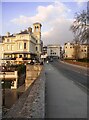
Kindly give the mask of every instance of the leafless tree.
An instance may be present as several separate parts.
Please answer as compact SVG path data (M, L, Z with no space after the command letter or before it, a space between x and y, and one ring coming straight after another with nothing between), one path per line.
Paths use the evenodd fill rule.
M89 44L89 1L87 4L87 11L83 10L83 11L79 13L75 13L75 17L73 18L75 18L73 23L70 27L70 29L74 34L74 38L73 42L76 44L75 49L75 58L78 59L79 49L80 44L84 43ZM89 57L89 52L87 54Z
M74 42L77 43L89 43L89 24L88 26L87 22L89 19L88 11L87 13L84 9L81 13L75 13L75 19L73 23L70 28L70 29L74 34Z

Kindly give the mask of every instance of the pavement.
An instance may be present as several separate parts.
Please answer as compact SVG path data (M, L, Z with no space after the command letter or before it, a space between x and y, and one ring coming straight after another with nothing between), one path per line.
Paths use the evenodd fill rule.
M87 118L87 94L86 90L85 90L78 85L72 80L73 76L72 77L71 73L69 74L68 74L69 76L68 78L66 75L64 75L70 72L68 71L66 70L68 69L62 68L62 67L63 63L62 65L61 62L58 70L57 67L59 63L58 62L55 68L54 63L49 63L47 64L46 62L45 66L46 80L46 111L45 109L46 113L46 118ZM71 75L71 77L70 79L70 74ZM75 74L80 74L78 73L77 73ZM62 69L62 72L61 70Z

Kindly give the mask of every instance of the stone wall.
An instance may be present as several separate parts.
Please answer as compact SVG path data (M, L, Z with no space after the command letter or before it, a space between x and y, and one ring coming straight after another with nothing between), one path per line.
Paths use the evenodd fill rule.
M14 120L16 119L17 120L19 118L43 118L45 117L45 74L43 69L41 72L41 73L37 79L38 80L35 80L32 84L20 98L13 106L8 112L4 117L3 115L3 119L10 120L12 118L14 118Z

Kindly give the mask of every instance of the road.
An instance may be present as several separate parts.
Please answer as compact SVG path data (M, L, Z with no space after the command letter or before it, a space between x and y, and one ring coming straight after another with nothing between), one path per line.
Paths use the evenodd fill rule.
M58 69L64 76L70 79L80 85L86 88L89 88L88 83L89 85L88 80L89 74L88 76L89 69L85 68L85 69L82 67L77 67L74 65L67 64L63 62L55 61L51 64Z
M87 74L85 69L81 69L58 61L55 61L47 64L45 64L46 82L46 118L87 118L87 89L86 91L87 83Z

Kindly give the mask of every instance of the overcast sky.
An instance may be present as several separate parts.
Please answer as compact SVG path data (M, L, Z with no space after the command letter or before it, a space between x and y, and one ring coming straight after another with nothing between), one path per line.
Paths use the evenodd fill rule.
M10 0L3 0L2 4L1 2L0 5L0 14L1 12L0 17L1 18L3 19L0 19L0 26L2 26L2 29L0 30L0 34L5 36L6 32L15 33L20 32L18 31L23 30L29 27L29 26L34 27L31 25L36 22L40 22L42 25L42 40L44 44L44 45L51 44L59 44L63 45L65 42L72 41L73 39L73 35L71 31L69 30L71 25L73 22L75 13L77 12L81 12L81 11L86 9L87 7L87 5L86 0L74 0L65 2L65 1L60 0L54 1L56 0L50 0L45 2L41 1L37 2L19 2L22 0L20 0L17 2L13 0L12 1L14 2L10 2Z

